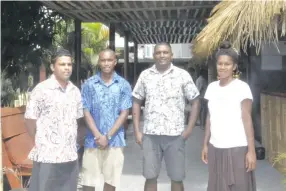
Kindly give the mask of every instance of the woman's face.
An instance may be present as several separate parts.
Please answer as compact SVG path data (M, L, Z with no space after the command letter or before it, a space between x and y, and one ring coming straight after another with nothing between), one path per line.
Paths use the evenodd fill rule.
M220 79L232 78L233 76L233 72L236 70L237 64L233 62L233 60L230 56L224 55L220 55L217 60L217 70L219 78Z

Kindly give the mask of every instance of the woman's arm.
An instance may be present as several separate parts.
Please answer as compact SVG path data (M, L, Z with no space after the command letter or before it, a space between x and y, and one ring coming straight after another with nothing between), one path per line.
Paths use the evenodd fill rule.
M252 100L250 99L244 99L241 104L242 106L242 119L247 139L248 145L248 152L246 156L246 167L248 172L254 170L256 167L256 160L255 145L254 132L251 114L252 110Z
M211 133L210 130L210 116L209 112L208 112L205 125L205 135L203 145L202 156L202 160L206 165L208 162L208 146L210 138Z

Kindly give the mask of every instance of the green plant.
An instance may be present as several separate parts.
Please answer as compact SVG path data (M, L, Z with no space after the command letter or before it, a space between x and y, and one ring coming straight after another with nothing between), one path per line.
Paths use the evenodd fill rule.
M286 161L286 153L280 153L274 158L274 162L273 165L274 165L283 161ZM282 171L284 177L282 181L285 186L286 186L286 168L283 168Z
M1 88L1 107L9 107L13 106L13 102L15 98L15 94L16 92L13 87L12 79L10 78L8 78L8 76L5 70L1 72L1 83L2 81Z

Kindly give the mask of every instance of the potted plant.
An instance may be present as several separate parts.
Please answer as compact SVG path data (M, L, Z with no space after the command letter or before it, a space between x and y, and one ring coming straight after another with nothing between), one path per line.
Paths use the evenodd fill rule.
M280 153L274 158L274 162L273 165L279 165L280 167L279 163L283 162L281 161L286 161L286 153ZM283 184L286 188L286 168L281 167L280 171L283 173L284 177L282 181Z

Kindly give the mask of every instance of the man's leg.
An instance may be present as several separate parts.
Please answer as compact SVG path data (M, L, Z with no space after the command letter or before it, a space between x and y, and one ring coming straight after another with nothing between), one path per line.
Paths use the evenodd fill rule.
M122 173L124 163L124 159L123 148L118 147L116 148L110 148L106 149L103 158L104 162L103 164L103 168L104 182L105 182L103 191L115 191L120 185L120 181Z
M153 135L146 135L146 133L143 137L142 147L143 149L143 175L146 179L145 185L144 187L144 191L157 191L157 179L159 175L161 166L162 158L163 154L160 145L161 136Z
M39 180L40 176L39 178L40 167L40 163L34 161L33 163L32 174L29 187L28 190L29 191L38 191L39 189Z
M181 136L165 136L162 144L164 145L163 152L167 170L168 175L171 180L171 191L184 191L183 181L185 177L185 142L184 138L180 135Z
M78 161L71 161L73 162L57 163L38 163L34 162L33 164L36 169L33 170L33 172L38 172L33 174L38 176L36 177L32 175L32 179L31 184L29 188L29 191L76 191L77 189L78 173Z
M102 151L98 149L92 148L89 149L85 148L83 156L82 167L82 179L83 191L93 191L95 190L95 186L98 186L99 182L99 179L101 175L102 157Z

